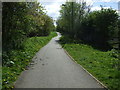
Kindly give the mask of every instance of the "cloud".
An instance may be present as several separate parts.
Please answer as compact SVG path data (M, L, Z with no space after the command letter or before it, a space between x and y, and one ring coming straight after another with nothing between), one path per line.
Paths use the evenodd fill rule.
M63 3L59 2L42 2L41 5L42 3L42 7L43 5L46 10L48 15L52 17L53 19L57 19L57 16L58 18L60 14L59 13L60 8L61 10L60 5Z
M101 7L97 6L93 7L92 6L91 11L93 11L101 10ZM102 7L105 9L112 8L110 7Z
M57 2L65 2L67 0L38 0L38 2L54 2L52 3Z
M120 1L120 0L93 0L93 2L116 2Z
M85 3L88 5L93 5L94 1L92 0L83 0L87 2Z
M38 3L39 1L42 5L42 7L43 5L46 10L48 15L52 17L53 19L57 19L57 16L58 18L60 14L59 13L61 3L62 4L67 0L38 0Z
M102 8L98 6L94 6L96 7L92 7L91 10L92 11L100 10Z
M120 1L120 0L100 0L103 2L116 2Z

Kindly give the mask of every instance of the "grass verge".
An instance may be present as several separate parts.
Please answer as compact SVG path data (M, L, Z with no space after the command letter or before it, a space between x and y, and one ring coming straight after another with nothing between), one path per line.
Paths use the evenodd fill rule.
M0 90L2 89L2 66L0 64Z
M52 38L56 36L57 34L54 32L50 32L52 33L48 36L44 37L36 37L28 38L24 44L23 43L24 49L20 50L13 50L8 54L3 53L3 61L4 61L8 62L2 67L2 89L4 90L8 90L13 88L13 85L14 83L17 79L21 72L25 70L26 66L30 63L33 57L36 53L41 48L48 43L51 39Z
M77 63L81 65L87 70L94 76L99 80L111 90L120 90L120 76L119 78L120 74L120 67L118 67L119 65L119 58L118 60L119 55L118 51L114 50L114 49L110 51L101 51L93 48L92 46L84 44L76 43L76 45L74 40L72 44L72 40L65 40L67 39L62 37L61 40L63 48L72 56ZM67 42L69 43L64 43Z

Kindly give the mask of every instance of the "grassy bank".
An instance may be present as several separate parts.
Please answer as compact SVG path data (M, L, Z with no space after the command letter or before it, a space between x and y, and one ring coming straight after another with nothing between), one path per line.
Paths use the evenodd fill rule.
M0 64L0 90L2 89L2 66Z
M86 69L94 76L110 89L112 90L116 89L114 90L120 90L119 83L120 85L120 83L119 79L120 81L119 75L120 77L120 71L117 70L120 69L118 64L119 64L119 58L118 60L119 55L117 54L119 54L116 50L106 51L101 51L93 48L92 46L84 44L76 43L74 40L72 43L72 40L67 40L64 38L60 38L63 40L61 40L63 48L73 57L76 62L77 60L77 63L81 65ZM69 43L64 43L67 42Z
M15 80L16 81L21 72L26 69L26 67L31 61L36 52L50 41L52 37L56 36L57 34L54 32L52 32L49 36L43 37L36 37L28 38L24 44L23 47L24 45L24 49L20 50L12 50L9 54L5 55L7 54L3 53L3 61L6 61L7 62L6 65L5 64L2 68L2 88L6 90L7 88L7 90L13 88L13 84Z

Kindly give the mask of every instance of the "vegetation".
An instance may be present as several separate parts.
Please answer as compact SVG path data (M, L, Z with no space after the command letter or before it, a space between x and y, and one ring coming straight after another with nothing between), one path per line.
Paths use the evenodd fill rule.
M0 66L0 89L2 89L2 66Z
M109 89L113 90L114 89L120 89L119 87L120 65L120 47L119 49L120 44L120 40L119 36L120 30L120 20L118 15L115 10L111 9L113 8L105 9L101 7L101 10L91 12L90 10L90 6L87 6L85 2L80 3L74 2L67 2L61 6L60 15L62 15L58 18L57 23L57 30L61 32L63 36L64 37L61 37L60 43L62 44L63 48L67 50L70 55L81 65L85 68L97 78L106 85Z
M99 80L111 90L115 89L118 90L120 89L119 85L120 81L119 82L120 70L119 72L120 68L119 63L120 63L119 59L119 55L120 55L118 51L114 49L113 49L109 51L101 51L92 47L92 46L86 44L80 43L80 40L79 42L75 40L71 39L67 37L61 37L60 41L63 47L74 59L77 63L81 65L97 78Z
M61 33L66 35L66 34L75 39L79 39L83 41L99 48L105 50L109 50L113 48L119 48L118 45L120 42L118 40L118 33L120 29L118 27L119 25L118 20L118 15L115 10L109 9L105 9L101 8L101 10L97 11L90 12L90 9L88 5L87 7L85 2L82 2L81 4L74 2L66 2L65 4L61 6L61 10L60 13L61 15L57 21L57 30L61 32Z
M26 67L30 62L33 57L38 50L46 44L47 44L50 39L56 35L54 31L54 33L50 33L55 30L55 27L53 23L53 19L47 15L44 11L44 9L40 3L34 2L3 2L2 5L3 5L2 10L2 51L2 89L11 89L13 86L14 81L16 80L18 76L22 71L26 69Z
M101 10L91 12L90 10L90 6L87 6L85 2L78 3L76 2L67 2L61 6L61 10L60 13L61 15L57 21L57 30L61 32L63 36L61 39L62 46L66 49L75 60L84 67L95 76L102 82L110 89L120 89L118 83L119 85L120 67L120 59L119 55L120 51L119 45L120 47L120 20L118 15L115 10L114 11L111 7L110 9L105 9L101 8ZM55 27L53 23L53 19L47 15L44 11L44 9L40 3L34 2L3 2L2 14L2 37L3 41L2 44L2 66L3 64L2 71L3 75L2 76L2 81L3 89L12 89L13 87L14 82L23 70L25 70L27 65L29 64L32 58L38 50L48 42L51 38L55 36L55 33L51 33L51 31L55 30Z
M3 61L2 74L2 81L3 79L2 83L3 87L2 85L2 89L9 89L13 88L14 82L15 81L17 80L18 76L23 70L27 69L28 64L30 63L32 59L36 52L51 40L51 38L57 35L55 32L53 32L48 36L36 37L32 37L27 39L25 43L24 41L23 47L24 45L24 49L18 50L13 50L10 52L6 54L7 53L3 53L3 59L4 63Z
M22 48L22 44L28 37L39 36L44 36L49 35L50 31L53 30L54 30L53 20L47 14L43 12L44 9L41 4L34 2L27 2L29 3L21 2L3 2L2 15L3 13L2 22L3 20L2 25L3 25L2 27L3 31L2 32L3 36L3 40L2 45L3 43L3 49L4 51L8 51L12 49L18 49Z

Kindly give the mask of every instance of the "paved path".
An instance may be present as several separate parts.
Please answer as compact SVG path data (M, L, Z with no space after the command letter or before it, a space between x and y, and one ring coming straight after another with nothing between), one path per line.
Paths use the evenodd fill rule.
M29 67L28 66L28 70L26 70L23 72L22 73L17 81L16 80L15 88L102 88L102 86L87 73L77 64L72 60L67 55L58 43L57 41L59 40L60 35L58 32L58 36L54 38L45 46L39 51L33 59L33 61Z

